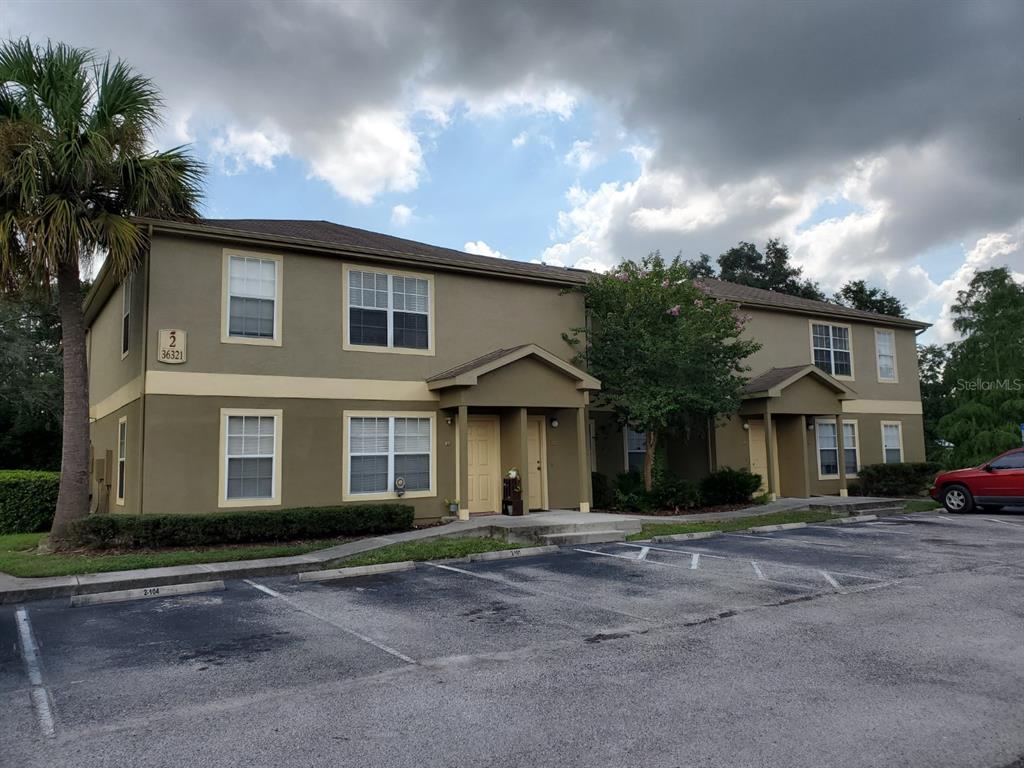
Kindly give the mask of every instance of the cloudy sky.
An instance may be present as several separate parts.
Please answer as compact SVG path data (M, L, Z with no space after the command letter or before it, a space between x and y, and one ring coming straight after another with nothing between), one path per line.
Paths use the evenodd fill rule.
M717 254L736 242L779 236L789 243L805 273L830 290L855 277L882 285L906 301L916 317L937 323L928 338L950 340L948 304L976 269L1006 264L1024 274L1024 2L601 2L266 2L0 2L0 27L6 35L66 41L123 57L159 83L169 108L161 145L188 143L211 165L205 214L212 217L321 218L478 253L596 268L658 249L667 255Z

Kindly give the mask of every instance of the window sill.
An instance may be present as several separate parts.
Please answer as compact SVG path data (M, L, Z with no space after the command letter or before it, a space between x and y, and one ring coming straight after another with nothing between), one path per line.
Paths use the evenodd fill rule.
M400 503L406 499L431 498L436 498L437 494L432 490L425 491L412 491L406 492L401 498L395 492L363 493L356 494L348 493L343 494L342 501L347 502L374 501L389 501Z
M362 345L347 343L342 343L343 351L399 354L402 355L435 356L434 347L429 347L425 349L380 346L374 345Z
M228 344L236 344L262 346L274 346L279 347L283 345L280 338L269 339L265 338L254 338L225 335L221 336L221 343Z
M219 508L257 507L277 506L281 506L281 499L276 497L269 499L259 499L255 498L241 499L221 499L218 503Z

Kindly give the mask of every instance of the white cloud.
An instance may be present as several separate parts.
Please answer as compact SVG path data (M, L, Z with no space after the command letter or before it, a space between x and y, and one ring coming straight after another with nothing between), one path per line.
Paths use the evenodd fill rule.
M408 206L403 204L397 204L392 209L390 221L392 225L398 227L403 227L409 224L414 219L414 208Z
M370 203L376 195L384 191L409 192L416 188L424 168L423 154L418 138L409 127L405 116L400 111L373 111L339 122L337 133L320 139L311 159L312 169L311 176L327 181L337 194L359 203Z
M529 136L526 131L522 131L513 138L512 143L513 147L519 148L523 146L528 142Z
M581 98L576 90L560 84L541 82L532 77L528 77L517 84L492 90L471 89L464 87L449 87L427 86L420 89L415 100L414 109L444 128L450 123L454 113L461 108L470 119L498 119L513 111L529 114L550 114L564 121L571 118ZM523 136L523 144L529 137Z
M211 143L211 149L215 158L224 163L225 171L231 174L241 173L253 166L265 169L272 169L277 158L291 153L291 138L275 126L269 124L253 130L244 130L236 126L230 126L222 135L215 137ZM189 136L187 117L183 124L176 125L176 132Z
M503 253L496 249L491 248L485 241L481 240L465 242L464 251L471 254L503 259L507 258Z
M575 167L579 172L585 172L595 165L598 160L598 153L594 150L592 142L583 140L575 140L570 150L564 157L564 161L571 166Z

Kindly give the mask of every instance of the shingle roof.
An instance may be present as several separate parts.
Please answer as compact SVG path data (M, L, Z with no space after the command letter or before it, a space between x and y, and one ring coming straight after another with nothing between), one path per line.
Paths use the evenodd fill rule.
M773 388L803 369L807 365L797 365L795 366L773 368L761 374L750 379L744 387L744 393L750 393L763 392Z
M543 278L578 284L585 283L591 274L587 271L472 254L321 220L237 219L204 219L192 226L202 229L235 231L265 236L291 239L361 251L382 252L410 261L421 261L425 263L480 268L496 272Z
M700 282L706 285L713 297L746 305L760 306L800 312L869 321L880 324L905 326L924 329L930 326L926 323L872 312L853 309L832 302L820 301L747 286L711 278L701 278Z
M469 372L527 346L525 344L508 348L495 350L431 376L426 379L427 383L456 377L461 374Z

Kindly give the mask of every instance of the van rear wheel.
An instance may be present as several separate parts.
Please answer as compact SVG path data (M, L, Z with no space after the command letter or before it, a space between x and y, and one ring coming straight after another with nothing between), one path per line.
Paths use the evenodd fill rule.
M943 492L942 498L945 509L952 513L966 513L972 511L974 507L973 497L968 489L961 485L954 485L946 488Z

